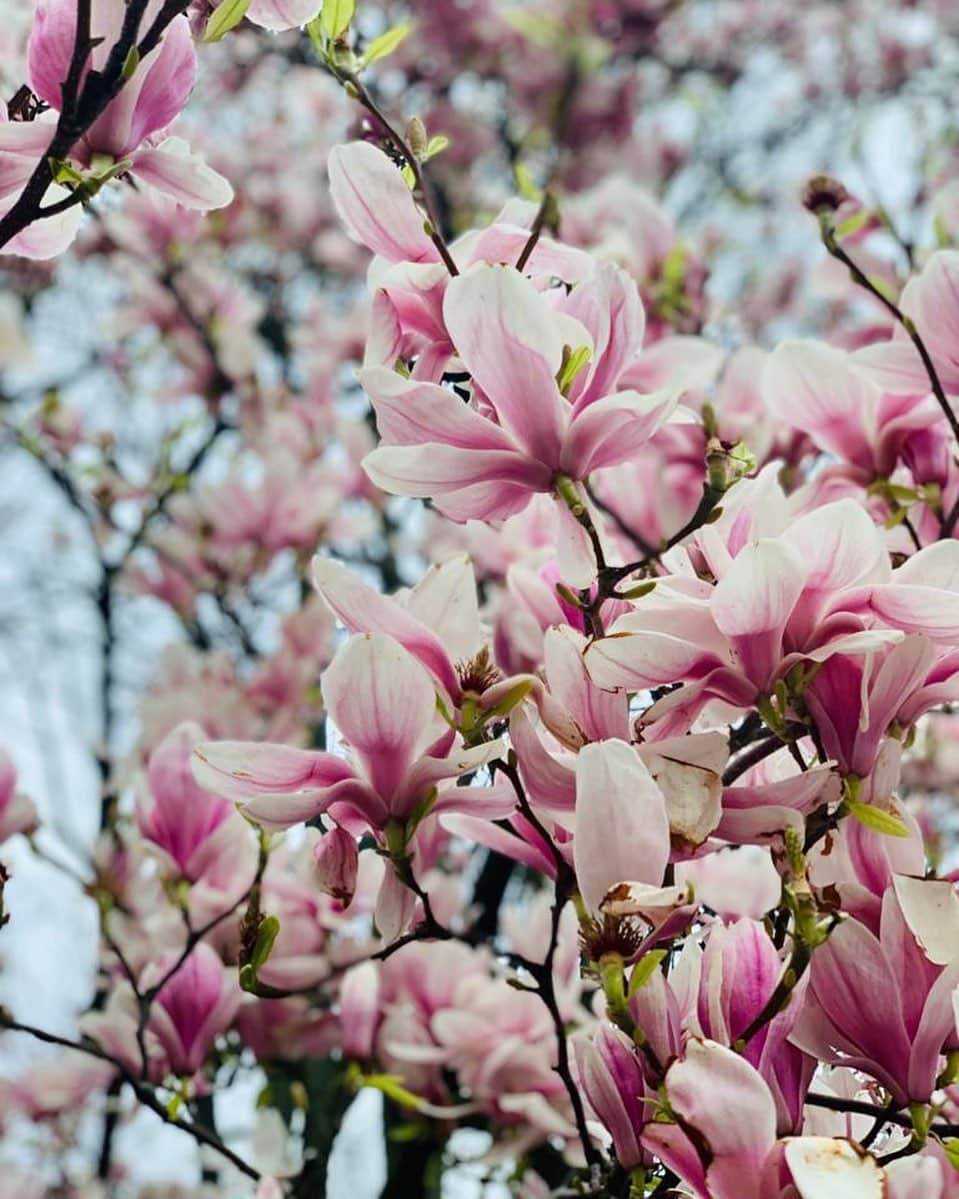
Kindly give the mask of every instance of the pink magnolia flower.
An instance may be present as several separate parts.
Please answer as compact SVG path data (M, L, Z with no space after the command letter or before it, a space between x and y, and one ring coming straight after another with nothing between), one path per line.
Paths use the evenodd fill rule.
M216 837L218 830L235 815L232 804L199 786L194 779L191 768L192 751L195 745L206 737L200 725L184 723L171 730L150 756L147 769L147 781L140 794L137 809L137 823L141 833L148 841L164 851L180 875L196 881L207 869L223 836Z
M337 754L255 742L209 742L196 747L193 768L200 785L240 803L252 819L270 828L286 828L327 811L345 827L383 831L390 822L410 827L427 812L466 810L493 816L505 815L514 805L513 796L500 787L449 787L437 793L438 785L473 771L503 751L498 740L470 748L459 747L457 736L437 712L435 683L421 663L389 636L376 632L347 640L321 678L329 717L350 748L352 763Z
M903 312L913 320L929 351L943 386L949 394L959 394L959 353L956 348L959 325L959 305L956 298L959 279L959 250L938 250L930 256L919 275L910 279L903 290L900 303ZM892 339L860 350L856 357L863 367L891 392L912 396L925 396L931 391L929 376L913 343L897 325Z
M741 919L727 926L717 923L710 927L702 960L698 1008L699 1025L705 1037L732 1047L760 1016L787 968L762 924L755 920ZM778 1133L784 1134L800 1130L803 1121L803 1104L817 1061L788 1042L804 999L805 977L799 983L788 1006L755 1033L741 1051L764 1079L776 1104Z
M860 656L837 655L823 663L804 693L827 755L837 761L843 773L866 778L875 767L883 741L893 725L895 732L909 730L920 716L932 708L959 697L959 651L938 647L925 637L913 633L900 642Z
M749 707L798 662L826 660L835 653L861 654L902 638L898 630L878 627L887 610L898 615L898 629L910 620L918 626L928 610L946 625L946 591L914 596L892 587L893 573L879 531L858 504L845 500L819 508L798 519L780 535L744 544L733 557L722 545L713 543L715 586L678 572L658 581L654 592L636 602L634 611L619 618L585 653L591 676L600 685L638 691L683 679L689 683L645 714L646 723L672 713L659 735L668 735L680 717L686 725L714 697L740 708Z
M410 944L389 958L380 968L380 1000L383 1016L377 1035L376 1057L387 1069L400 1075L409 1089L433 1102L441 1103L449 1099L449 1093L441 1072L447 1054L436 1036L434 1020L443 1011L458 1008L460 994L481 987L487 979L487 964L479 952L455 941L433 944Z
M4 751L0 750L0 843L19 833L30 835L36 830L39 824L39 819L33 800L16 791L17 775L16 769L12 761Z
M145 1029L146 1063L142 1058L138 1039L139 1007L130 984L123 983L114 990L104 1012L88 1012L81 1020L82 1029L138 1077L144 1068L151 1080L160 1081L170 1073L191 1077L202 1067L216 1037L230 1027L242 997L233 973L228 974L219 956L207 943L201 941L161 988L152 1005ZM160 982L180 960L181 950L170 950L149 965L139 979L141 989L146 990Z
M617 389L619 377L642 345L642 310L633 284L611 269L577 286L560 310L526 278L512 268L479 264L447 284L442 314L458 357L474 382L470 404L437 384L407 379L385 367L366 368L360 378L376 412L382 444L363 461L372 480L389 493L433 498L439 510L456 522L474 518L497 522L523 510L534 493L553 493L562 477L580 485L593 471L625 461L662 426L674 410L678 394L660 392L648 395ZM560 500L560 570L567 582L587 587L596 571L586 533ZM590 365L561 390L558 380L566 354L582 347L590 354Z
M70 153L73 163L81 170L119 166L186 207L206 210L230 204L233 194L229 184L178 138L166 136L166 129L183 110L195 81L196 55L186 15L179 15L171 22L158 46L139 63L131 77ZM62 85L69 71L76 25L76 0L38 0L28 48L29 78L31 89L57 113L62 107ZM0 120L0 210L11 207L53 137L53 123L45 120L23 123ZM10 248L28 257L49 257L62 250L77 232L81 208L41 222L17 238ZM127 8L117 0L93 0L90 29L95 44L83 72L102 70L120 34ZM150 0L139 26L139 35L146 33L160 12L163 0ZM53 199L67 194L58 187Z
M712 1041L690 1040L683 1057L668 1069L664 1085L670 1108L678 1122L648 1123L641 1144L675 1172L698 1199L785 1199L798 1193L804 1199L834 1199L838 1194L865 1199L882 1199L884 1188L882 1171L876 1162L846 1140L805 1136L776 1143L776 1108L771 1094L755 1068L737 1053Z
M217 1037L231 1024L240 1002L240 991L232 975L227 973L219 957L212 948L201 941L193 950L179 969L161 988L152 1007L148 1026L165 1053L170 1070L177 1074L190 1075L200 1069ZM144 972L142 983L146 988L160 981L179 959L179 952L171 951Z
M471 986L458 989L455 1006L436 1013L430 1027L441 1049L446 1066L456 1070L461 1085L468 1091L479 1107L505 1125L527 1125L537 1140L550 1135L573 1136L567 1091L556 1071L556 1037L550 1016L537 996L513 989L505 979L476 978Z
M829 345L809 340L781 343L768 358L763 374L763 393L775 419L809 435L819 448L852 465L864 483L892 475L913 436L925 437L930 427L945 420L929 390L928 379L915 395L886 392L856 365L856 359Z
M355 837L344 829L335 827L323 834L314 847L313 851L316 874L321 890L342 902L347 907L351 902L356 886L359 858L358 844Z
M653 1094L646 1082L637 1049L622 1031L603 1021L592 1037L578 1036L571 1041L580 1084L591 1107L612 1138L616 1158L623 1168L629 1170L640 1164L645 1156L640 1141L641 1133L651 1115Z
M398 358L416 358L415 378L438 381L454 350L442 310L450 275L425 227L425 221L398 167L384 153L365 141L333 147L328 159L330 191L335 208L350 235L377 254L369 273L373 293L372 316L365 352L364 364L392 366ZM515 200L506 205L489 229L465 233L449 247L450 256L462 272L475 264L517 262L524 250L537 209L534 204ZM541 235L526 264L526 273L547 283L554 277L573 283L595 270L591 256Z
M790 1037L793 1043L823 1061L847 1065L871 1075L891 1092L897 1103L927 1102L936 1086L941 1054L958 1046L952 997L959 979L959 960L939 966L922 951L907 923L894 888L889 887L883 900L878 936L851 916L841 921L824 944L813 953L806 1004ZM882 1005L864 1002L865 995L883 994Z

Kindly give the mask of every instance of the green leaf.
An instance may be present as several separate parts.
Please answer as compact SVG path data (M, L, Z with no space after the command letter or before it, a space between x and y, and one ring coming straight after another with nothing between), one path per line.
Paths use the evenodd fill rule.
M665 958L668 951L664 950L655 950L645 954L634 967L631 974L627 994L627 1000L631 999L649 980Z
M311 42L314 51L318 57L325 60L327 56L327 51L324 33L321 24L321 17L317 16L306 24L305 28Z
M320 16L320 23L323 30L331 41L336 41L348 28L355 12L355 0L324 0L323 6Z
M899 817L888 811L860 801L853 800L846 798L845 803L845 808L856 820L864 826L885 835L900 837L909 837L909 831L906 825Z
M384 1074L362 1075L362 1086L372 1088L380 1091L391 1100L403 1107L418 1111L424 1100L403 1086L401 1078L396 1075Z
M557 383L560 391L564 396L568 396L569 390L576 377L589 362L592 356L592 349L588 346L584 345L567 352L564 347L563 363L557 378Z
M948 1138L942 1141L942 1145L948 1159L953 1168L959 1170L959 1138Z
M254 972L258 972L268 959L277 936L280 930L280 921L274 916L266 916L261 919L257 932L256 939L250 961L251 966Z
M682 286L687 254L685 245L678 240L670 251L663 264L662 271L662 280L668 289L679 290Z
M508 714L519 704L524 700L529 693L533 685L533 680L524 680L514 685L499 701L495 706L484 713L485 721L502 717Z
M441 134L432 136L429 140L425 151L420 159L425 162L443 152L450 145L450 140L446 135Z
M373 40L366 49L361 60L361 65L365 67L392 54L406 38L412 30L412 25L403 23L388 30Z
M873 215L868 209L863 208L844 221L839 224L835 229L836 236L839 238L847 237L863 228Z
M521 198L535 202L541 199L542 192L537 186L529 170L524 163L517 161L514 167L514 173L518 192Z
M249 8L251 0L223 0L210 16L202 39L203 43L212 43L221 39L244 19Z
M84 176L67 161L51 158L49 162L53 180L58 184L81 184L84 180Z

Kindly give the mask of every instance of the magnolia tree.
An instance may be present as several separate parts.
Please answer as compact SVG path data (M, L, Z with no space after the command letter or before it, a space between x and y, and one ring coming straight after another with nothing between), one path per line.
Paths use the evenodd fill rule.
M695 1196L699 1199L952 1199L959 1194L959 898L954 891L959 681L959 173L952 122L958 19L953 3L619 0L512 7L488 0L353 4L352 0L6 0L0 32L0 242L4 570L5 752L0 760L1 1196L89 1199L186 1195L302 1199L354 1195ZM362 1106L359 1142L340 1128Z

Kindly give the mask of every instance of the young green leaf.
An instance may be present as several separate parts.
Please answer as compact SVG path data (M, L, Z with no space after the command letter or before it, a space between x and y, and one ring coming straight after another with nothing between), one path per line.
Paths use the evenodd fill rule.
M331 41L340 37L348 28L355 12L355 0L325 0L320 16L321 27Z
M221 39L244 19L249 8L251 0L222 0L209 18L202 40L205 44L215 42Z
M446 135L441 134L430 137L424 153L421 157L424 162L443 152L449 145L449 139Z
M408 22L391 28L373 40L367 48L361 59L361 66L365 67L392 54L411 32L412 27Z
M899 817L888 811L869 804L846 798L845 806L849 813L860 823L864 826L885 835L901 837L909 837L909 831L906 825Z

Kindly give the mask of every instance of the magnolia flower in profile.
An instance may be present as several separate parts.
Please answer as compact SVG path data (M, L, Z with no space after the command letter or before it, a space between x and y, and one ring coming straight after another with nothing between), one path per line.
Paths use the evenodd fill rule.
M869 1074L888 1090L898 1105L928 1102L936 1086L941 1054L959 1047L952 997L959 982L959 958L949 958L925 948L912 929L924 927L942 899L941 886L951 893L950 883L898 880L883 896L878 935L852 916L843 919L813 955L806 1003L790 1038L794 1044L823 1061L844 1064ZM863 996L873 993L883 995L882 1007L863 1002ZM946 909L936 911L940 928L946 929Z
M179 14L169 25L156 48L142 58L121 90L69 152L70 165L81 171L128 173L187 207L202 210L224 207L232 201L232 188L179 138L168 135L168 128L186 105L196 77L196 54L187 17ZM31 122L14 122L0 116L0 214L12 207L50 143L63 101L62 87L70 68L77 17L77 0L38 0L28 48L29 83L35 94L49 106L50 115ZM36 222L7 245L6 250L31 258L50 258L65 249L78 230L81 213L79 205L61 214ZM81 78L81 86L91 70L102 71L121 34L127 7L112 0L93 0L91 7L91 51ZM162 11L164 0L149 0L137 30L142 39ZM47 201L64 199L67 192L55 185L48 191Z
M617 1161L627 1170L638 1166L646 1156L640 1143L642 1130L654 1111L653 1095L645 1080L637 1048L621 1031L604 1021L598 1027L592 1037L577 1035L572 1041L572 1045L579 1083L593 1111L611 1136Z
M141 792L137 808L137 824L144 837L164 852L182 877L197 879L208 864L210 844L223 824L235 816L230 802L203 789L194 780L191 769L191 756L194 745L205 737L199 725L184 723L172 730L154 750L149 758L146 783Z
M171 1074L189 1077L201 1069L217 1037L231 1025L242 998L234 971L227 971L217 953L206 942L199 942L180 965L181 951L170 949L144 970L138 983L142 993L163 982L151 1007L144 1031L145 1063L138 1038L139 1006L131 986L125 983L115 989L105 1010L87 1013L81 1020L81 1029L138 1077L144 1071L156 1082Z

